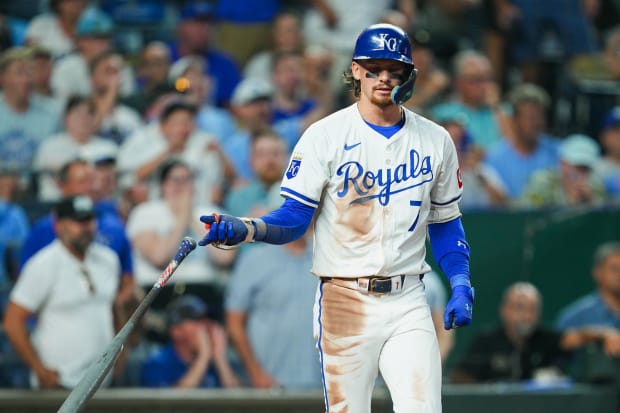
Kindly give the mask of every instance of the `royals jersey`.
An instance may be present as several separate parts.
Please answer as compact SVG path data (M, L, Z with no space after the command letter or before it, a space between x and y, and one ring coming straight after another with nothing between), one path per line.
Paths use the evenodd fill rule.
M428 224L449 221L460 216L458 204L462 191L457 155L453 142L444 128L404 108L405 121L402 129L388 139L367 125L358 110L356 103L310 125L295 147L281 186L281 194L320 210L315 224L314 243L313 274L323 277L345 277L409 275L426 273L431 269L425 261L425 243Z

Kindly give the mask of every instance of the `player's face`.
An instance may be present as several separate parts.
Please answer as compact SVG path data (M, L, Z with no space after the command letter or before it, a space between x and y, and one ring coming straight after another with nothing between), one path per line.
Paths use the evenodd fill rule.
M376 105L382 107L386 107L394 104L391 99L390 95L393 88L402 83L405 79L405 74L407 67L404 63L392 60L378 59L373 59L360 62L352 62L352 71L354 78L360 81L361 87L360 99L367 100Z

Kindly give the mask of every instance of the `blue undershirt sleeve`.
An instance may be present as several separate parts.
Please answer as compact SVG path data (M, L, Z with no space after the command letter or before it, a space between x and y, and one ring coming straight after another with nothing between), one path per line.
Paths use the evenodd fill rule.
M464 229L460 217L449 222L429 224L428 228L428 232L434 258L450 282L452 288L461 285L470 286L470 270L469 266L470 254L469 244L466 241Z
M315 209L291 198L286 198L281 207L262 217L259 219L265 224L265 228L257 232L255 236L255 241L261 241L272 244L284 244L299 238L306 232L312 220Z

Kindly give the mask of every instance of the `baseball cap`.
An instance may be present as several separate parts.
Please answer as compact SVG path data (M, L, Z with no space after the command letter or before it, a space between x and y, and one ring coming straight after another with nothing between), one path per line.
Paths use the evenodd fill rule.
M78 21L76 28L76 37L107 37L111 36L114 28L113 22L111 18L101 10L94 8L89 8L82 13Z
M561 160L576 166L583 166L593 168L600 158L600 149L597 143L591 138L585 135L579 134L573 134L566 137L560 146L559 152Z
M270 99L273 94L273 89L271 84L263 79L250 77L242 80L235 88L230 102L235 105L243 105L262 98Z
M28 47L22 47L19 46L10 48L3 52L0 56L0 72L4 72L5 69L12 63L16 61L23 60L27 60L31 59L33 55L32 52L33 49Z
M86 160L90 162L95 165L110 164L115 163L118 150L114 145L110 144L111 145L87 145L80 149L79 154L79 158Z
M210 19L214 17L215 13L214 7L210 4L206 2L200 1L194 1L186 4L181 8L180 13L180 20L189 20Z
M199 321L207 316L207 306L205 302L196 295L189 294L181 296L173 301L168 307L167 312L167 322L169 326L175 325L188 320Z
M612 108L607 114L603 123L603 130L614 127L620 124L620 106L619 106Z
M90 197L83 195L76 195L63 198L54 206L54 214L58 219L62 219L66 218L78 221L86 221L95 218L95 211L93 202Z

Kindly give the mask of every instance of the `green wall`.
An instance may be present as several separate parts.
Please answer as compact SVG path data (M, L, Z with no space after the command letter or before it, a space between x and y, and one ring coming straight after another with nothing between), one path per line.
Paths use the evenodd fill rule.
M600 210L581 210L464 212L463 222L471 250L471 265L472 281L476 290L473 325L457 331L455 348L448 362L447 369L451 367L475 332L498 321L498 308L503 290L510 284L519 280L528 280L540 289L544 299L542 323L552 326L560 310L575 299L591 291L594 287L591 275L591 265L593 252L600 243L611 240L620 240L620 209L604 209ZM436 267L429 252L429 263Z

